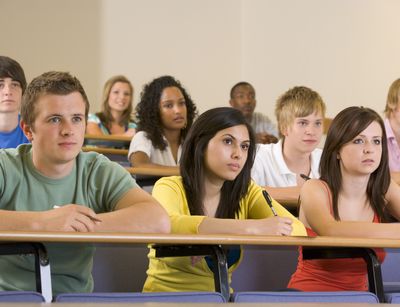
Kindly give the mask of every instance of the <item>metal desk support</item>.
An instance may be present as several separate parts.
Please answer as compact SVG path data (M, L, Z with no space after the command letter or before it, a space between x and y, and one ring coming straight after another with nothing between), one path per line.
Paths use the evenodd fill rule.
M385 302L384 296L382 276L381 270L381 266L379 262L373 249L369 248L341 248L309 247L303 246L303 259L307 260L316 259L324 259L347 258L363 258L367 265L368 275L369 291L375 293L381 303Z
M228 274L228 270L226 256L224 251L221 245L154 245L153 247L156 252L156 257L168 257L191 256L201 256L212 255L214 266L213 268L215 289L216 292L220 292L227 302L229 301L230 293L229 289Z
M11 243L0 243L0 255L30 254L33 254L35 258L35 271L36 291L42 293L43 297L44 297L46 302L52 302L52 291L51 282L50 265L47 253L45 246L41 243L36 243L15 242Z

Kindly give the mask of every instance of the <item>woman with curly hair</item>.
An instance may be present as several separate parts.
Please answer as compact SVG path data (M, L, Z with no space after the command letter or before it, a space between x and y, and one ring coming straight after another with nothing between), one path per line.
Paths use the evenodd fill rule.
M128 157L132 165L136 167L140 166L174 168L178 171L178 166L181 153L181 146L185 138L188 131L192 124L197 112L196 107L189 95L179 82L171 76L162 76L145 85L141 95L141 99L137 106L138 132L131 141Z
M134 91L131 82L124 76L118 75L109 79L105 84L103 92L102 111L95 114L89 114L86 133L96 135L111 135L132 137L136 131L136 125L132 119L133 99L133 95Z

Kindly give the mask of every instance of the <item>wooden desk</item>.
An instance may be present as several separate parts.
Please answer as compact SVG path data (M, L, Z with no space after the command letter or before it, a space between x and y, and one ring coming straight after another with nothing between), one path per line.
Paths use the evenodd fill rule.
M101 135L85 134L85 140L95 140L106 141L110 141L121 142L130 143L132 137L123 136L107 135Z
M218 250L224 245L254 245L277 246L303 246L308 247L321 248L315 250L324 250L328 247L339 248L345 248L346 251L354 252L361 251L371 251L371 248L400 248L400 241L392 239L379 239L332 237L291 237L236 235L225 235L221 234L211 235L146 234L126 233L87 233L53 232L22 232L0 231L0 242L35 242L94 243L127 244L156 244L155 248L162 251L169 247L173 249L178 248L178 252L174 254L175 256L182 252L183 248L190 251L184 255L193 255L193 249L205 247L208 248L209 255ZM221 262L216 265L219 269L220 276L216 276L220 284L215 286L220 288L222 293L225 297L229 297L229 289L226 259L223 253ZM375 292L380 300L383 301L383 288L381 275L377 277L376 283L378 284ZM378 267L369 274L380 274L380 267L378 262ZM376 256L375 257L375 263L377 263Z
M83 146L82 149L82 151L87 152L92 151L103 154L108 155L116 155L127 156L128 154L128 149L113 148L103 147L87 146Z
M151 167L130 167L125 169L129 172L134 175L145 175L158 177L171 176L178 176L180 173L178 169L170 169Z
M110 149L124 149L119 153L115 154L127 155L130 144L132 138L123 136L105 135L92 135L86 134L84 141L84 151L96 151L100 153L110 154L114 154L116 153L105 151L101 152L96 150L97 148Z

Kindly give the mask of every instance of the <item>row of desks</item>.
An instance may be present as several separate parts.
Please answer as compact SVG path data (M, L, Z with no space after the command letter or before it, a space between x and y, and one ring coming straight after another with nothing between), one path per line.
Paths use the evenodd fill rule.
M224 235L220 234L206 235L160 234L112 233L83 233L61 232L36 232L0 231L0 249L5 245L11 245L17 247L28 242L33 244L38 243L58 242L69 243L93 243L124 244L152 244L155 249L157 257L200 255L209 255L213 256L216 264L214 273L216 290L222 293L225 298L229 298L229 289L227 265L223 247L234 245L283 246L304 246L304 257L310 259L362 257L367 262L369 277L370 291L374 292L383 303L383 286L380 265L372 248L400 248L400 240L378 239L338 237L289 237L267 236L233 235ZM41 266L42 281L41 286L49 299L51 288L50 269L47 256L41 248L38 255Z

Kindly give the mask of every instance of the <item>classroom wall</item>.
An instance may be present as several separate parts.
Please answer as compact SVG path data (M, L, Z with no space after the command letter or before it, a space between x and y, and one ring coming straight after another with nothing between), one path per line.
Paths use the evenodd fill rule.
M45 71L53 69L70 71L81 79L86 89L94 111L99 110L102 87L107 78L115 74L126 74L132 81L136 89L135 96L136 103L142 85L154 77L169 73L180 79L202 111L215 106L227 105L229 90L236 81L247 80L254 83L257 91L258 109L273 116L274 102L282 92L295 85L307 85L318 91L328 104L328 115L333 116L344 107L352 105L362 105L372 107L379 112L383 110L387 90L391 82L399 77L400 57L400 29L397 16L400 9L400 1L394 0L218 0L168 0L68 0L0 0L2 39L0 43L0 53L14 57L24 66L28 80Z

